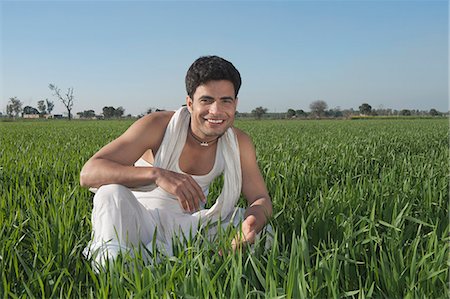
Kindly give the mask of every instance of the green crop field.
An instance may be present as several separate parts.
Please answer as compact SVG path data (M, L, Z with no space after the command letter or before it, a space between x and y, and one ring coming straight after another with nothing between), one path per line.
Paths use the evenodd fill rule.
M139 257L123 256L102 272L96 273L81 253L90 238L91 226L92 193L79 187L79 172L86 160L102 146L123 132L130 125L131 121L54 121L0 122L0 295L5 298L55 297L124 298L344 298L449 298L449 230L448 207L449 185L449 122L443 119L411 120L307 121L240 121L235 124L250 134L257 148L258 160L274 204L274 216L271 221L275 231L273 243L267 251L261 243L233 254L226 252L232 237L231 231L223 232L215 243L196 235L184 245L176 244L174 257L166 258L155 252L154 262L146 265ZM219 192L220 186L215 182L209 200ZM224 249L224 256L217 253L219 248Z

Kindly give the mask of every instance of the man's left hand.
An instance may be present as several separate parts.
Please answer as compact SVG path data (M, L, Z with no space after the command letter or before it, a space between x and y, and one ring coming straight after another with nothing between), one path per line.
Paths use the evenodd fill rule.
M242 223L241 228L241 232L240 230L232 241L232 247L233 251L236 251L236 249L242 248L247 244L252 244L256 241L255 240L257 234L255 224L256 226L256 217L253 215L249 215Z

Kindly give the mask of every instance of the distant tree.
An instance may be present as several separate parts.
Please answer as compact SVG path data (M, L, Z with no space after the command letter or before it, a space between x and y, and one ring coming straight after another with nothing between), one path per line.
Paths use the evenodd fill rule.
M29 115L32 114L39 114L39 112L36 108L29 106L25 106L23 109L23 114Z
M44 100L40 100L39 102L38 100L38 104L37 102L38 106L37 109L39 110L40 114L45 114L46 112L46 107L45 102Z
M251 113L254 114L257 119L260 120L263 115L267 113L267 108L264 108L260 106L261 107L258 107L252 110Z
M321 100L319 100L312 102L310 105L311 112L315 114L316 116L320 117L324 115L325 113L325 111L328 107L327 103L325 101Z
M91 109L89 110L84 111L85 118L86 117L95 117L95 111Z
M404 109L400 111L400 115L405 116L409 116L411 115L411 111L407 109Z
M393 113L392 109L388 108L384 108L383 105L380 105L378 109L373 109L372 107L371 114L371 115L375 115L386 116L392 115Z
M13 117L14 111L13 113L12 106L9 104L7 104L6 109L6 115L10 117Z
M368 103L364 103L360 106L359 107L360 113L363 115L370 115L372 110L372 108Z
M326 114L328 114L328 116L338 118L343 117L343 112L339 109L341 108L338 107L331 109L328 111L326 111Z
M429 114L432 116L437 116L441 114L435 109L433 107L431 110L430 108Z
M114 117L115 113L115 108L111 106L105 106L105 108L104 106L102 110L103 112L103 116L106 118L110 118Z
M114 116L118 118L122 117L124 115L125 109L121 106L119 106L119 107L115 109Z
M49 89L53 91L53 95L58 97L58 98L63 104L66 108L68 112L68 116L71 121L72 117L71 111L73 106L74 100L73 91L73 87L69 88L68 87L67 93L63 94L61 94L61 90L55 85L53 84L49 84Z
M20 113L22 110L22 102L16 97L11 97L7 105L7 114L12 117L12 116L17 117Z
M286 112L286 117L288 118L292 118L297 115L296 114L296 113L294 109L288 109L287 114Z
M307 115L307 114L304 110L300 109L301 110L296 110L295 114L296 114L297 117L306 117Z
M122 107L121 106L117 108L117 109L111 106L104 106L102 110L105 118L119 118L123 116L125 111L126 110Z
M82 112L78 112L77 115L79 115L80 118L91 118L95 117L95 111L93 110L85 110Z
M151 114L153 112L153 108L148 108L146 112L146 114Z
M54 107L54 102L52 101L48 101L50 100L46 99L47 109L48 114L52 114L51 113Z

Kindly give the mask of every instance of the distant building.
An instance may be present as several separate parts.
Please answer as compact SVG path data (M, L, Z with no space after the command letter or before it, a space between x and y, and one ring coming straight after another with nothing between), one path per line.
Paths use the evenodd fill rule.
M40 118L40 115L38 114L24 114L21 116L25 119L36 119Z

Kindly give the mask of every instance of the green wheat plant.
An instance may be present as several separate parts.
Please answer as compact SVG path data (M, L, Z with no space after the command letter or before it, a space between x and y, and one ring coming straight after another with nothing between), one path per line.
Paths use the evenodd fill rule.
M142 251L137 250L134 255L125 254L99 272L81 253L91 237L92 194L79 186L79 173L83 165L92 154L126 130L132 121L54 121L0 122L0 295L4 298L320 298L447 298L449 294L449 221L448 214L449 180L449 138L448 121L440 119L387 120L294 121L237 121L236 126L249 133L256 146L258 161L274 205L274 214L270 222L274 230L270 246L266 249L264 237L256 244L234 253L229 252L234 233L233 229L223 230L213 242L198 234L174 244L174 256L169 258L152 251L153 262L145 262ZM208 203L220 193L221 181L220 177L212 185Z

